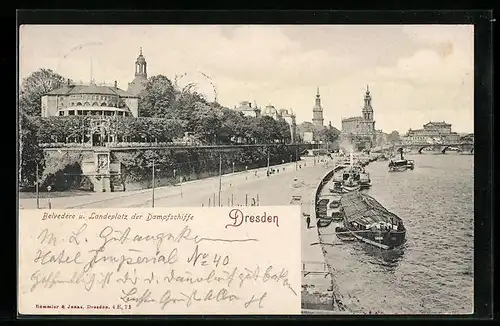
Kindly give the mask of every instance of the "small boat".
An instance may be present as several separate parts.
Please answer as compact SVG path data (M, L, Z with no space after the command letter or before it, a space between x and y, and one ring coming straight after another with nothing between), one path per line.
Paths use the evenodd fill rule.
M371 181L369 173L368 173L364 171L360 173L360 179L359 181L361 190L362 189L366 189L371 187Z
M316 209L315 207L317 222L317 226L318 228L322 227L326 227L330 225L332 223L333 219L332 217L328 215L328 204L330 200L329 198L320 198L316 203Z
M406 231L402 219L385 208L372 197L362 192L351 192L342 196L341 201L341 205L344 210L344 226L350 233L354 237L361 241L385 250L389 250L397 248L403 245L406 241Z
M408 168L408 164L407 160L391 160L389 163L388 168L389 166L389 172L399 172L406 171Z
M408 160L404 159L403 154L403 150L399 148L400 155L400 159L398 160L392 160L390 161L388 166L389 168L389 172L400 172L408 170L408 169L413 170L415 166L415 164L414 160Z
M326 214L327 216L332 218L333 221L342 221L343 219L343 210L340 204L341 196L337 194L332 194L332 196L324 197L322 198L326 198L330 200L327 204L327 209Z
M360 190L361 188L361 184L360 186L359 179L355 181L354 177L351 177L342 183L342 191L345 193L356 191ZM359 177L359 173L357 176Z

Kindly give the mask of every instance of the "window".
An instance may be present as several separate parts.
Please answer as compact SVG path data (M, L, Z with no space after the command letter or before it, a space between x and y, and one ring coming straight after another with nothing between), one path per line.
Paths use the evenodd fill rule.
M64 111L59 111L59 116L64 116Z
M75 115L75 111L73 110L69 110L68 113L68 115Z
M77 115L83 115L83 111L81 110L77 110Z
M84 105L86 106L90 106L90 103L89 102L85 102Z
M98 103L97 102L93 102L92 105L93 106L98 106Z
M75 105L80 106L83 104L81 102L76 102L78 103Z

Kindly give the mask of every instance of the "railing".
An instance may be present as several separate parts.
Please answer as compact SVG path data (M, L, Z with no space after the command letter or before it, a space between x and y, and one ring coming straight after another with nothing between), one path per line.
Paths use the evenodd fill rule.
M308 275L322 275L327 276L331 273L330 272L326 263L324 262L304 261L302 263L302 274L304 277ZM318 267L316 268L313 267Z
M202 144L190 142L156 142L152 143L140 142L121 142L117 143L113 142L104 143L104 146L94 146L87 142L85 143L39 143L39 146L43 148L86 148L97 147L120 148L146 148L169 147L223 147L254 147L269 146L290 145L297 146L302 144L281 144L277 143L265 144L224 144L220 145L214 144Z

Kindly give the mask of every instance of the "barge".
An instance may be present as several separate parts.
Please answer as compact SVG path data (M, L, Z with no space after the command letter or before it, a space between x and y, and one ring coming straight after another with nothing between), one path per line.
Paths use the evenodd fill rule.
M402 219L382 206L381 204L372 197L362 192L353 192L342 195L341 204L344 214L344 227L349 234L361 241L385 250L395 249L401 247L406 241L406 230Z

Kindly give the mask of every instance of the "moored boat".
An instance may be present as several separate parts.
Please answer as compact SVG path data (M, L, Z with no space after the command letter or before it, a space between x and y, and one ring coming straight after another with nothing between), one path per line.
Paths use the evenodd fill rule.
M359 180L355 180L354 178L350 177L350 178L343 182L342 185L342 192L345 193L357 191L361 189L361 184L360 186Z
M335 232L338 238L344 241L356 241L357 239L357 238L353 236L349 230L344 227L338 226L335 228Z
M359 240L382 249L388 250L397 248L403 245L406 241L406 231L402 219L385 208L372 197L362 192L350 192L342 196L341 203L344 213L344 226L352 236Z
M329 217L331 217L333 221L342 221L343 219L343 210L340 203L341 197L339 194L332 194L327 197L322 197L328 199L326 215Z

